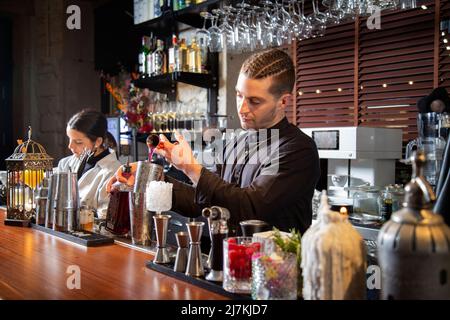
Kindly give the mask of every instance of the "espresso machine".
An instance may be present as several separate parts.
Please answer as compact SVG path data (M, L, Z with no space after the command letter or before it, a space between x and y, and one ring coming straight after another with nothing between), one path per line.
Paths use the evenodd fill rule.
M320 159L327 159L326 173L327 177L327 192L331 206L335 205L353 209L354 195L353 190L359 187L369 189L386 186L395 183L395 161L402 158L402 129L363 127L324 127L322 128L306 128L301 130L315 141ZM364 228L358 231L364 231L363 238L375 241L378 233L369 228ZM338 207L334 210L340 211Z

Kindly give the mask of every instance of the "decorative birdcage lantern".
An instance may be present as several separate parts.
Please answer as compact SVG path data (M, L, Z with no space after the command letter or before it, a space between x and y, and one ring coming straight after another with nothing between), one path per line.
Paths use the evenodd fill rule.
M28 136L28 140L22 143L17 147L12 155L6 159L7 179L7 217L5 220L5 225L27 226L36 213L35 190L40 184L44 177L48 177L52 171L53 167L53 159L46 152L43 146L31 139L32 130L29 126Z

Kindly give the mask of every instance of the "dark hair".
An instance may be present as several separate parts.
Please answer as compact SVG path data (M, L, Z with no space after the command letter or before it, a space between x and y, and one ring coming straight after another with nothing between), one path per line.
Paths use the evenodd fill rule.
M419 111L419 113L427 113L432 112L431 106L432 102L436 100L440 100L444 103L445 107L444 112L449 112L450 110L450 99L449 95L447 91L444 87L437 87L427 96L420 98L417 103L417 107Z
M70 129L74 129L83 133L94 143L98 137L102 138L104 143L105 139L107 130L107 121L105 116L100 112L93 110L89 109L85 109L72 116L67 125Z
M245 60L241 68L240 72L251 79L263 79L269 77L273 77L270 92L274 95L278 97L286 93L292 93L295 82L295 70L291 57L285 52L278 49L272 49L253 54Z

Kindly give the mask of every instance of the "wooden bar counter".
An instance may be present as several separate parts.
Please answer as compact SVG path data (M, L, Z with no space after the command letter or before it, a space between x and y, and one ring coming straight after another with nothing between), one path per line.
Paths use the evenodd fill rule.
M5 226L4 219L6 214L4 209L0 209L0 299L115 299L186 300L209 299L227 299L222 296L175 279L149 269L145 267L145 262L153 258L151 255L115 244L101 247L85 247L74 244L45 233L29 228ZM68 268L73 265L78 266L81 272L81 289L69 289L66 284L72 273L67 273Z

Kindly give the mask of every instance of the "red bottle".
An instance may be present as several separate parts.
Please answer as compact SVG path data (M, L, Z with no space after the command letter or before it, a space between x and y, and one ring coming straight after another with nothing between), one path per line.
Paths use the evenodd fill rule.
M129 202L129 191L121 191L116 189L111 192L110 201L108 206L106 222L106 229L112 233L118 235L124 235L128 233L130 229ZM127 179L131 176L131 166L129 165L129 161L127 161L127 164L122 166L122 176Z

